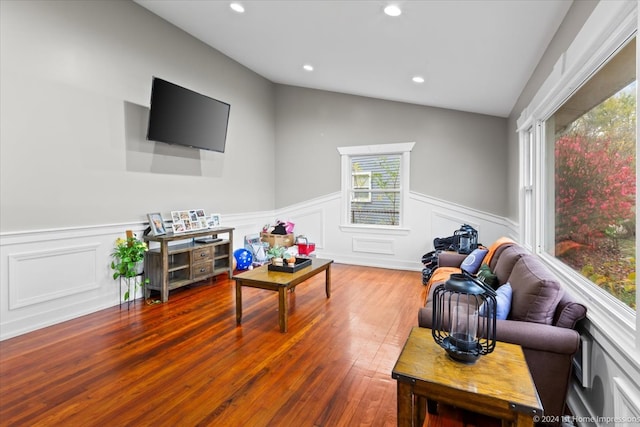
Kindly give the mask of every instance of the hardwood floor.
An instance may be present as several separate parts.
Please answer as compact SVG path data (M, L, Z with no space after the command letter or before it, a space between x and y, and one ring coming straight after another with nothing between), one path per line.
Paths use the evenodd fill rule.
M217 281L171 292L168 303L148 305L139 299L130 309L115 307L21 336L0 342L0 424L8 426L123 426L127 425L144 426L345 426L358 425L391 426L396 424L396 383L391 377L391 371L412 326L417 325L417 311L425 296L420 273L335 264L332 268L332 297L327 299L324 293L324 275L319 275L298 286L290 296L289 333L279 333L276 293L250 288L243 288L243 324L236 328L234 282L220 275Z

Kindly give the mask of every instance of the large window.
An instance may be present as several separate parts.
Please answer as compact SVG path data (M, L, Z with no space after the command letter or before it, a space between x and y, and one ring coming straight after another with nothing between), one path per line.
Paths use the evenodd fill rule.
M410 143L391 144L345 147L338 148L342 158L342 186L344 206L343 225L398 228L402 225L404 201L408 192L409 154L414 144Z
M546 190L548 206L554 208L546 210L545 250L585 278L596 287L635 311L636 305L636 138L636 45L634 37L622 47L544 122L547 159Z

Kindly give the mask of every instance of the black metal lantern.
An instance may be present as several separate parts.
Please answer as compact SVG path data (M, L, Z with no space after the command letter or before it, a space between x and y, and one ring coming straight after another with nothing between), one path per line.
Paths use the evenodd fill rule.
M478 247L478 233L474 228L467 224L463 224L460 229L454 232L454 236L456 236L458 240L458 252L462 254L469 254Z
M465 363L472 364L482 355L492 352L495 347L496 323L496 292L490 287L464 271L462 274L452 274L447 282L436 287L433 296L433 311L432 334L436 342L443 347L452 359Z

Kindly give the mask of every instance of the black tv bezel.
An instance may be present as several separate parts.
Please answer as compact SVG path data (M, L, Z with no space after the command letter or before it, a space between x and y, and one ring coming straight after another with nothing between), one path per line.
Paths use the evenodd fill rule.
M151 89L149 117L147 125L147 140L157 142L173 145L182 146L209 151L224 153L226 148L229 121L231 105L228 103L185 87L159 77L153 76ZM192 97L226 107L226 117L224 131L224 137L222 141L222 149L218 148L219 144L215 147L211 145L204 146L190 141L186 141L167 138L157 132L158 125L153 125L155 120L153 105L155 100L157 106L157 96L156 83L164 84L172 86L187 94Z

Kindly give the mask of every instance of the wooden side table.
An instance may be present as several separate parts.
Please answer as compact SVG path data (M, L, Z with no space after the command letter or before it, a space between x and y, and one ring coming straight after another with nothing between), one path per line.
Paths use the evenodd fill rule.
M397 379L397 404L398 426L422 426L425 420L427 399L451 405L477 413L499 418L506 424L518 427L532 427L534 422L533 418L543 416L543 408L520 346L498 342L493 352L483 356L473 365L468 365L452 360L447 354L433 339L431 329L414 327L409 336L392 372L392 378Z

